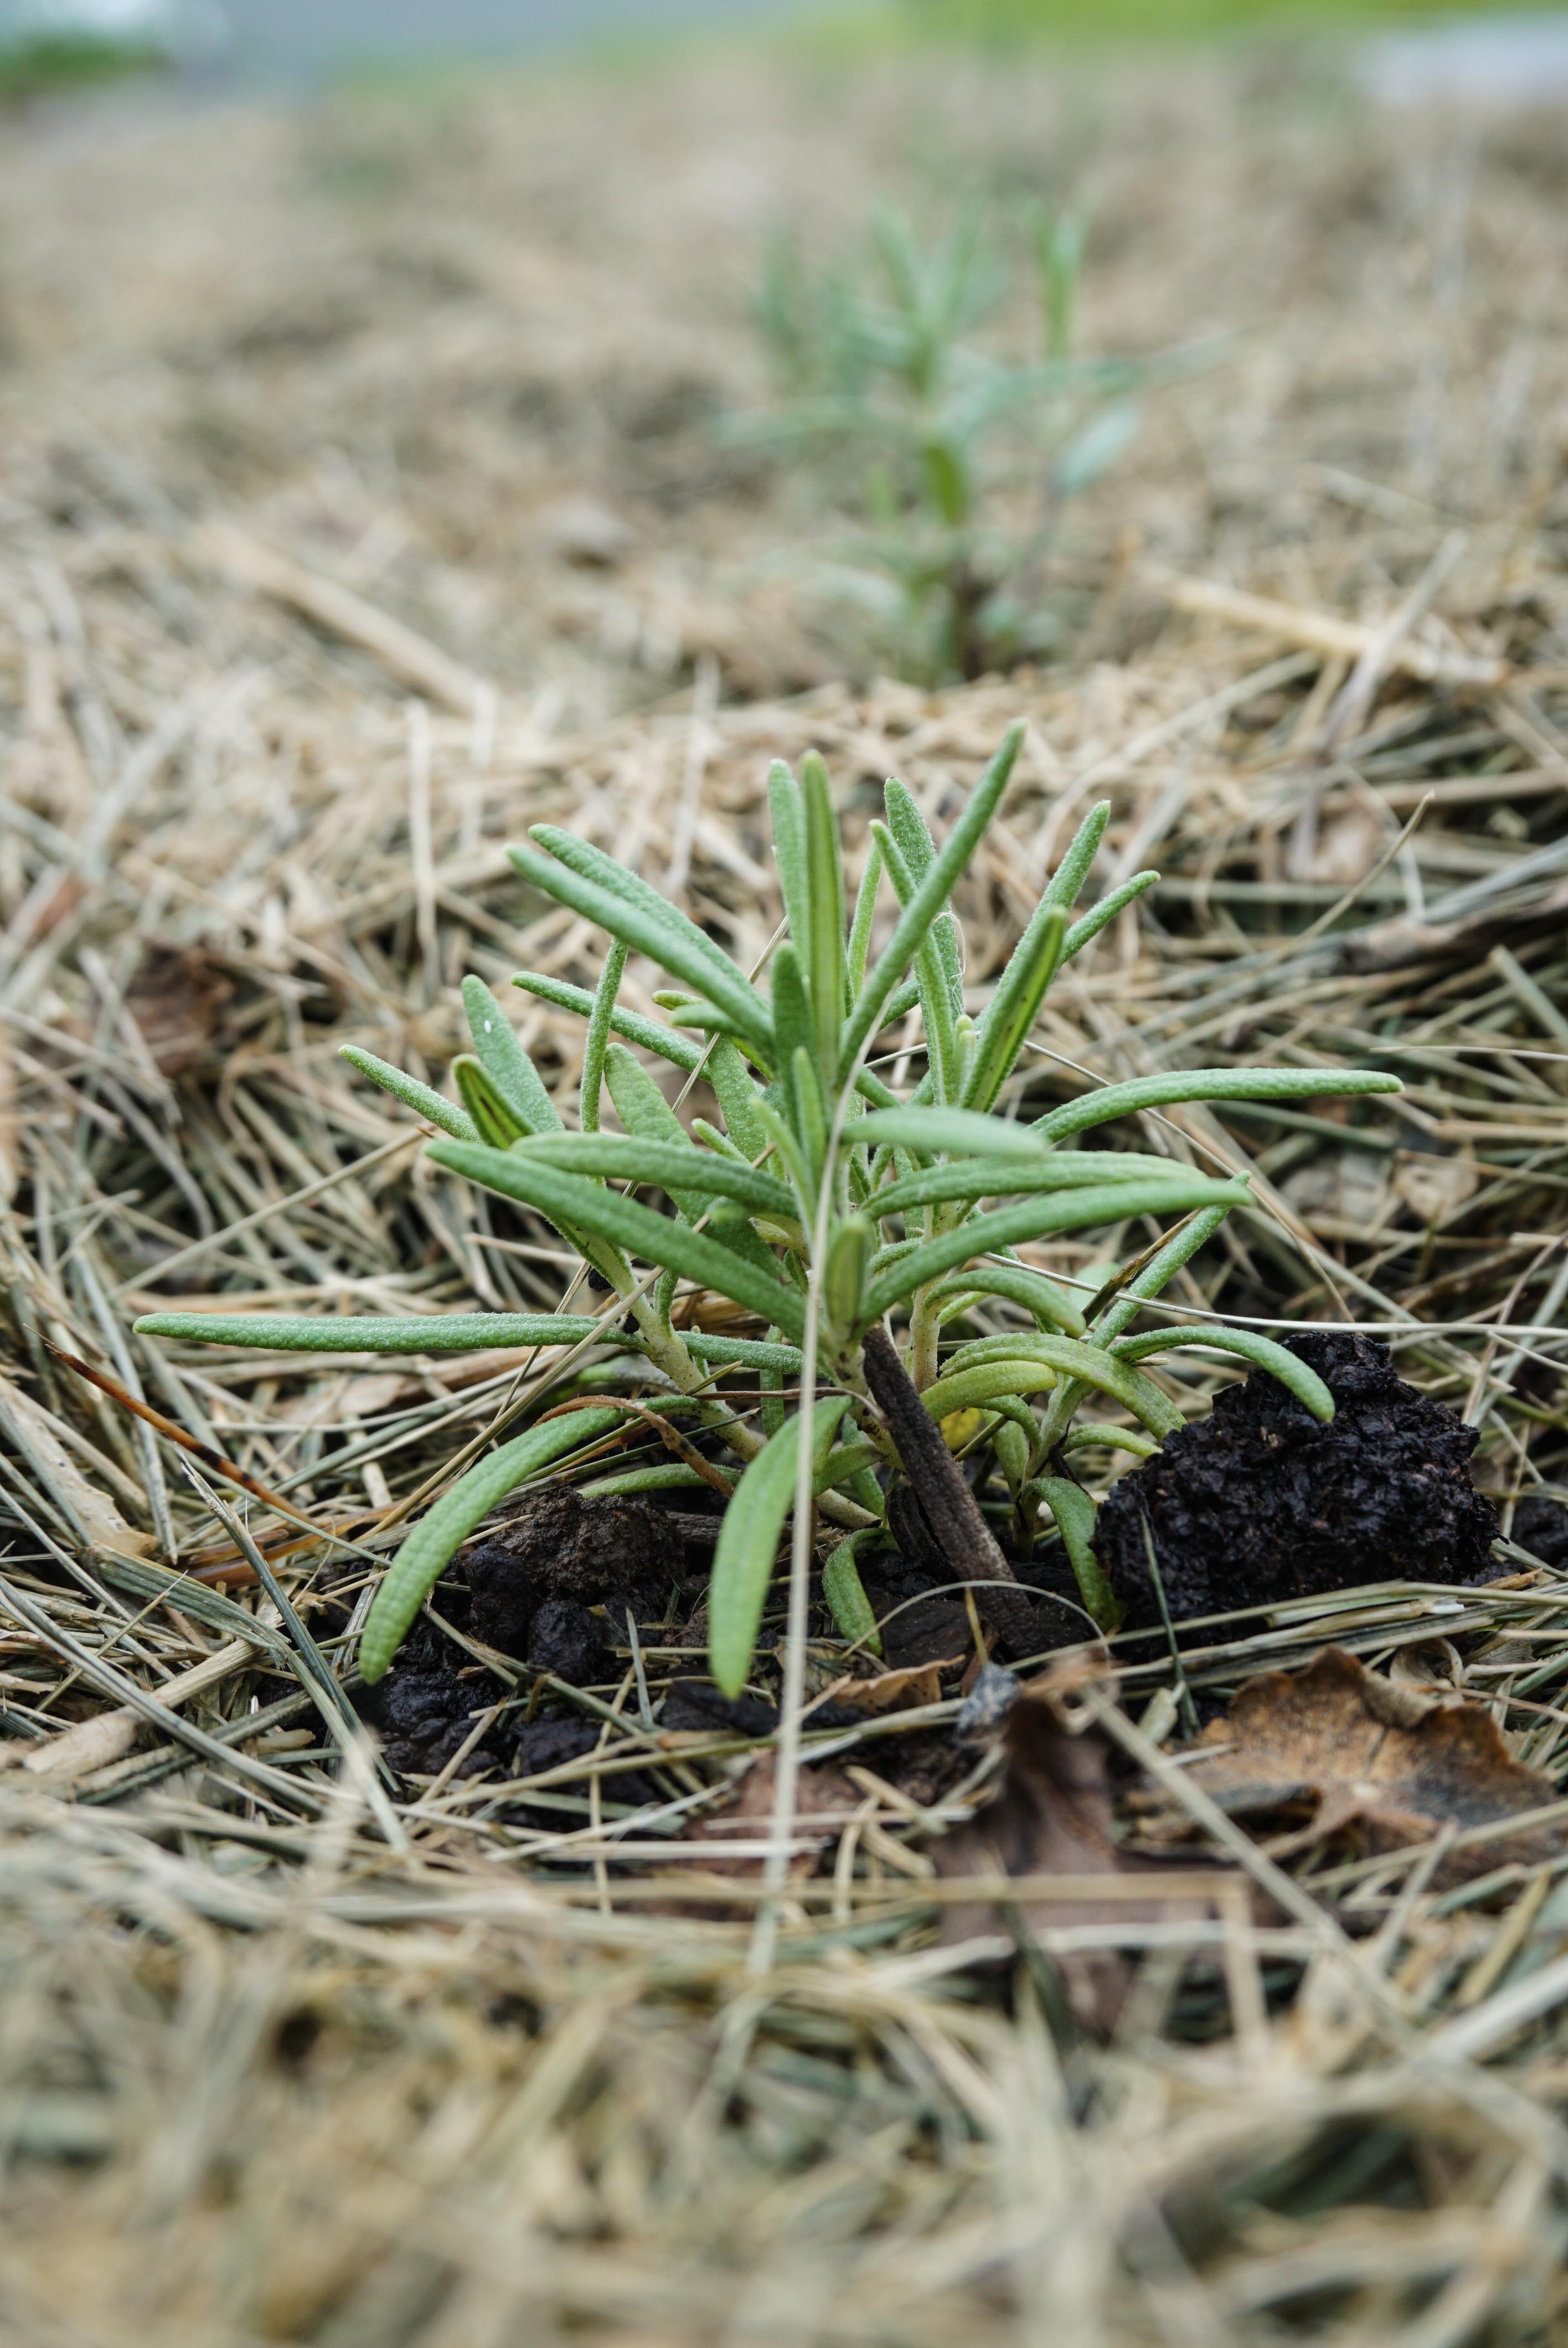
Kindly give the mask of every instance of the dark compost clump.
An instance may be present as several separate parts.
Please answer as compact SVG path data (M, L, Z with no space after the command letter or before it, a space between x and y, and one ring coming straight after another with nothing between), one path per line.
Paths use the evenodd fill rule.
M437 1774L463 1746L474 1729L477 1717L504 1696L505 1689L489 1673L473 1669L463 1653L426 1622L415 1623L384 1679L356 1693L355 1703L364 1718L378 1731L386 1763L398 1775ZM495 1765L503 1756L492 1735L483 1738L459 1766L458 1776L474 1776Z
M1491 1578L1491 1544L1498 1529L1492 1503L1471 1483L1468 1463L1478 1436L1447 1407L1418 1392L1396 1374L1388 1348L1355 1333L1311 1332L1290 1339L1289 1349L1322 1376L1336 1400L1336 1417L1324 1425L1260 1368L1217 1395L1212 1416L1167 1436L1159 1454L1117 1481L1100 1511L1095 1546L1132 1627L1153 1626L1161 1617L1148 1564L1147 1527L1172 1617L1180 1619L1371 1582L1404 1580L1461 1585Z
M564 1484L553 1484L510 1499L483 1529L484 1538L466 1558L466 1574L473 1602L472 1631L476 1639L503 1653L528 1658L535 1618L551 1602L568 1602L579 1610L678 1579L683 1568L684 1548L680 1529L659 1505L638 1496L585 1495ZM538 1668L560 1669L553 1661Z

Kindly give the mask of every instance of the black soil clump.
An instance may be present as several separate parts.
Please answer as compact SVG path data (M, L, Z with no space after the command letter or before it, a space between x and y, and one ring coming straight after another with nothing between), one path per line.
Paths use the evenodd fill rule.
M1468 1463L1478 1436L1451 1412L1399 1378L1387 1347L1355 1333L1313 1332L1291 1338L1288 1348L1324 1379L1336 1401L1336 1417L1323 1425L1262 1369L1217 1395L1212 1416L1168 1436L1159 1454L1117 1482L1100 1510L1095 1546L1132 1629L1156 1625L1161 1614L1148 1564L1146 1526L1172 1618L1181 1619L1373 1582L1405 1580L1465 1586L1494 1577L1490 1548L1498 1529L1493 1505L1471 1482Z
M609 1681L615 1675L615 1663L600 1621L587 1607L569 1598L548 1598L534 1615L529 1628L526 1660L529 1670L537 1674L551 1674L570 1685L584 1687Z
M377 1729L387 1765L398 1775L436 1775L460 1748L475 1728L477 1715L502 1699L505 1691L487 1672L465 1672L466 1659L426 1622L415 1623L391 1669L380 1682L355 1693L356 1708ZM502 1759L502 1748L487 1735L459 1765L458 1776L476 1775Z
M1515 1507L1511 1536L1516 1544L1550 1567L1561 1569L1568 1566L1568 1506L1545 1495L1532 1494L1522 1498Z
M507 1501L466 1560L472 1601L472 1635L497 1652L530 1660L536 1618L552 1602L569 1602L580 1610L679 1579L685 1560L682 1531L658 1504L637 1496L587 1495L558 1483ZM553 1663L534 1665L574 1676ZM560 1638L559 1627L548 1633L552 1643Z

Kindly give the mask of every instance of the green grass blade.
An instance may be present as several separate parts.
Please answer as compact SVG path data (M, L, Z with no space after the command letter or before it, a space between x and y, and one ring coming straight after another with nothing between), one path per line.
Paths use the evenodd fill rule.
M784 1524L794 1500L801 1424L792 1417L747 1466L727 1507L715 1551L709 1593L709 1662L713 1679L727 1695L737 1696L746 1682ZM825 1459L849 1397L836 1395L815 1404L811 1428L814 1470Z
M498 1151L470 1143L444 1141L431 1144L428 1153L438 1164L522 1204L533 1207L554 1221L593 1233L650 1263L661 1265L760 1313L796 1342L804 1334L804 1301L799 1292L736 1256L718 1240L587 1179L558 1170L520 1151Z
M388 1316L287 1315L168 1312L141 1316L134 1325L138 1334L179 1341L313 1353L439 1354L571 1344L591 1339L626 1349L634 1342L591 1316L520 1313Z
M1336 1412L1331 1392L1317 1374L1283 1344L1249 1331L1185 1326L1162 1329L1116 1340L1111 1349L1114 1358L1135 1363L1170 1350L1199 1348L1233 1354L1266 1370L1322 1423L1332 1421Z
M339 1047L339 1056L409 1107L414 1113L458 1139L476 1140L479 1138L472 1120L460 1106L454 1104L425 1085L411 1077L361 1047L350 1045Z
M1040 1117L1028 1130L1053 1142L1091 1127L1146 1109L1194 1100L1222 1102L1227 1099L1286 1101L1324 1097L1399 1093L1403 1088L1398 1077L1375 1070L1312 1069L1289 1070L1211 1068L1162 1073L1091 1092Z
M872 1281L866 1309L868 1321L875 1320L913 1292L977 1257L1057 1233L1150 1214L1158 1216L1184 1213L1201 1206L1245 1204L1251 1196L1243 1183L1220 1184L1200 1176L1173 1176L1161 1182L1115 1184L1059 1193L1044 1200L1032 1200L974 1220L906 1253ZM445 1157L461 1145L431 1144L431 1152Z
M363 1632L358 1658L363 1679L373 1684L384 1675L425 1598L461 1544L499 1501L528 1478L563 1456L624 1425L620 1411L590 1409L544 1421L478 1462L419 1520L390 1565L373 1602Z

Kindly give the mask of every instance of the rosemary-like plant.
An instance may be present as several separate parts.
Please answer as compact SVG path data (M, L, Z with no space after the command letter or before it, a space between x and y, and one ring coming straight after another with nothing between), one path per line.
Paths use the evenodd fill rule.
M547 1218L613 1295L613 1321L581 1313L354 1318L157 1313L136 1324L149 1335L261 1346L399 1353L589 1343L630 1354L652 1408L690 1412L743 1463L715 1552L710 1603L711 1666L727 1692L745 1683L785 1516L804 1494L845 1533L824 1576L828 1599L847 1637L873 1633L854 1552L886 1519L890 1488L907 1476L930 1528L1007 1641L1027 1647L1030 1613L938 1428L957 1412L973 1413L1030 1534L1043 1516L1060 1530L1090 1613L1108 1624L1115 1604L1092 1552L1092 1504L1066 1465L1075 1442L1105 1440L1105 1425L1073 1426L1081 1404L1109 1398L1144 1431L1113 1430L1124 1448L1148 1450L1182 1422L1181 1411L1143 1365L1155 1354L1197 1345L1265 1365L1324 1419L1334 1405L1317 1377L1280 1345L1245 1331L1175 1325L1133 1336L1128 1323L1248 1196L1244 1181L1214 1179L1159 1157L1082 1147L1092 1129L1169 1103L1398 1091L1398 1079L1376 1071L1195 1069L1153 1076L1089 1092L1025 1124L997 1110L1054 975L1156 878L1141 872L1072 918L1109 817L1104 804L1087 816L979 1015L966 1011L952 894L999 806L1022 733L1012 728L938 850L908 789L892 779L847 920L837 821L822 759L773 767L768 788L787 928L759 986L705 933L638 876L573 834L542 824L511 858L524 879L608 934L611 943L594 994L525 972L515 983L587 1019L579 1130L570 1131L494 995L475 977L463 989L475 1049L455 1062L456 1103L352 1046L345 1056L442 1131L428 1153L442 1167ZM503 1496L626 1421L610 1397L545 1417L469 1468L414 1528L383 1581L364 1626L359 1662L367 1681L384 1673L426 1594L461 1544ZM1107 1283L1087 1311L1017 1252L1030 1241L1147 1218L1179 1219L1166 1239ZM918 1007L925 1073L903 1100L866 1065L875 1040ZM677 1327L673 1306L682 1281L731 1300L766 1325L760 1340ZM723 1121L684 1127L631 1046L709 1082ZM617 992L630 952L647 955L677 983L667 1025L621 1009ZM985 1299L1023 1308L1030 1326L944 1347L943 1327ZM712 1382L738 1366L759 1382L755 1420ZM870 953L882 890L897 903L890 937ZM600 1128L605 1093L623 1130ZM907 1329L901 1359L889 1324Z
M778 239L768 252L756 313L774 358L781 395L769 413L736 421L734 432L813 458L830 479L848 473L859 493L864 521L836 563L815 569L824 584L884 625L901 664L918 675L976 675L1048 650L1061 632L1044 591L1043 566L1064 502L1095 482L1122 456L1139 427L1138 394L1194 363L1195 351L1141 358L1085 358L1072 347L1085 237L1078 219L1034 209L1020 221L1021 265L1009 270L972 211L927 246L902 213L885 207L870 221L871 271L810 272L793 239ZM1011 356L975 336L1003 304L1037 313L1039 348Z

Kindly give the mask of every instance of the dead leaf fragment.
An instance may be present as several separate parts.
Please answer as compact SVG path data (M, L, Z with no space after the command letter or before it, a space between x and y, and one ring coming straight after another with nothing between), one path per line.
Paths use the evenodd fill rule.
M1063 1950L1055 1957L1070 2007L1081 2026L1102 2035L1113 2028L1133 1978L1133 1960L1112 1941L1112 1927L1209 1917L1217 1912L1211 1869L1201 1878L1160 1858L1125 1853L1114 1838L1112 1797L1107 1772L1110 1747L1097 1733L1070 1734L1061 1725L1055 1705L1036 1689L1026 1689L1011 1708L1004 1734L1005 1772L1001 1793L972 1823L936 1844L933 1854L941 1878L1003 1874L1017 1878L1105 1879L1105 1895L1074 1892L1059 1899L1027 1893L1007 1909L981 1900L946 1910L941 1938L949 1945L1023 1925L1034 1935L1081 1926L1108 1928L1105 1948ZM1147 1895L1127 1893L1128 1878L1147 1878Z
M835 1837L863 1799L842 1772L831 1765L801 1769L798 1778L794 1839L818 1847L796 1850L790 1862L790 1875L797 1879L813 1874L822 1843ZM732 1797L723 1810L709 1814L695 1829L696 1838L721 1846L727 1840L753 1844L768 1838L775 1798L775 1756L769 1750L755 1756L737 1780ZM761 1877L764 1861L752 1852L727 1858L718 1855L705 1864L707 1874L743 1879Z
M1479 1704L1430 1700L1371 1673L1346 1651L1329 1647L1301 1672L1260 1673L1237 1691L1226 1720L1213 1723L1191 1747L1190 1778L1232 1816L1260 1818L1271 1813L1305 1821L1275 1853L1353 1828L1368 1853L1377 1853L1424 1841L1447 1824L1461 1829L1506 1821L1553 1801L1557 1792L1550 1778L1516 1762L1490 1713ZM1564 1848L1560 1829L1546 1828L1450 1854L1435 1879L1448 1884L1491 1869L1501 1857L1536 1864ZM1180 1833L1173 1818L1158 1822Z
M126 994L126 1005L160 1075L172 1079L202 1066L211 1056L223 1014L234 993L233 980L220 961L201 949L155 944L145 953Z

